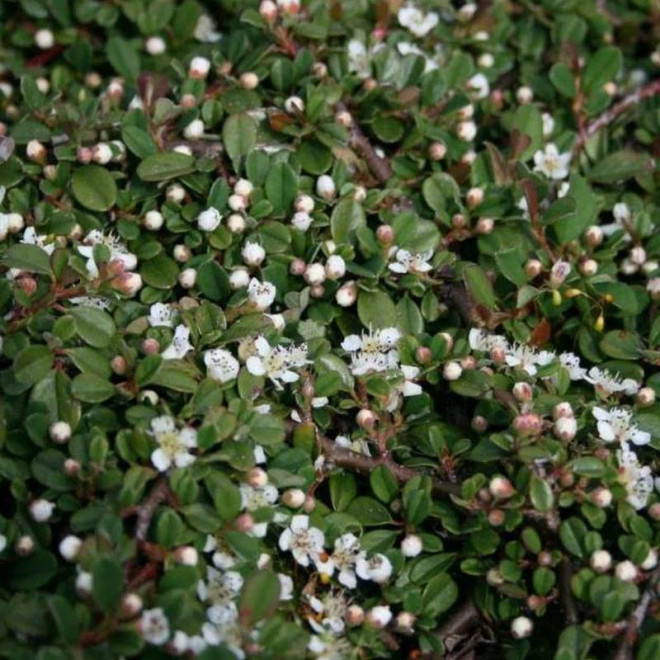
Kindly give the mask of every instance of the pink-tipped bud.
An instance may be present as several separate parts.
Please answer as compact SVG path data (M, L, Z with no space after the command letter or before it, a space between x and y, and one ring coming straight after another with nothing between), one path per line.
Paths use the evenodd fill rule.
M254 521L253 516L249 513L244 513L236 518L235 525L237 530L244 533L249 533L254 527Z
M114 373L118 375L124 375L127 370L127 365L126 361L124 357L120 355L117 355L111 359L111 368Z
M489 486L490 493L497 499L506 499L511 497L516 492L511 482L506 477L500 476L496 476L491 479Z
M529 383L521 381L516 383L513 388L513 394L517 401L522 402L528 402L532 400L533 396L533 388Z
M265 470L256 467L249 470L246 476L246 480L249 485L254 488L261 488L265 486L268 482L268 475Z
M600 508L605 508L609 507L612 502L613 498L612 492L606 488L600 487L591 492L590 498L593 503Z
M429 147L429 158L433 161L439 161L446 157L447 149L446 145L442 142L433 142Z
M466 196L466 201L469 208L474 208L478 206L483 203L484 197L484 192L482 188L477 187L473 187L467 191Z
M348 626L353 627L359 626L363 623L365 614L363 608L358 605L354 604L349 606L346 611L345 616L345 620Z
M424 365L430 363L432 356L431 350L425 346L419 346L416 350L415 355L416 361L420 364Z
M142 351L147 355L152 355L157 354L160 350L160 343L156 339L152 338L146 338L142 343Z
M526 262L524 269L527 276L531 279L533 279L539 276L543 269L541 262L535 259L531 259Z
M519 415L514 419L513 426L516 433L521 436L534 436L540 434L543 428L543 422L541 417L535 413L526 413Z
M356 421L359 426L364 429L370 430L374 427L378 419L376 414L372 411L368 409L363 409L358 412L356 417Z
M376 231L376 237L378 241L381 245L387 246L391 245L394 239L394 232L393 228L389 225L385 225L383 224L378 227Z

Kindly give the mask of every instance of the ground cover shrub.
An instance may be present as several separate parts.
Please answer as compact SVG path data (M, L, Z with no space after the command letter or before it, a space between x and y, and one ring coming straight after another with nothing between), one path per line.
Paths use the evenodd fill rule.
M660 335L660 222L657 157L660 152L660 8L655 0L327 1L20 0L0 2L0 653L11 660L194 656L207 660L239 658L557 658L660 658L659 591Z

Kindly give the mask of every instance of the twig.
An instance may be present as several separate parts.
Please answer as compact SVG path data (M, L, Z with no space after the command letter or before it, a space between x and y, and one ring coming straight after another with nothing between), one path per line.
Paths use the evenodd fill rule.
M135 537L138 542L142 542L146 541L147 536L151 521L156 510L161 503L167 499L169 492L169 487L165 477L160 477L149 495L141 504L136 507L137 521Z
M393 177L393 172L390 165L387 160L378 156L375 152L368 139L364 134L353 116L351 114L351 123L349 143L364 159L370 172L380 184L384 185ZM342 102L337 102L334 108L339 112L348 112L346 105Z
M570 560L565 556L559 566L560 590L561 601L567 624L572 625L577 624L579 619L575 603L572 596L571 586L572 570Z
M576 142L574 148L574 152L580 151L588 139L613 122L628 109L639 104L643 100L651 97L660 94L660 78L639 88L625 97L587 125L583 133Z
M453 616L442 626L432 633L445 647L447 642L451 637L463 635L476 626L480 621L480 614L472 600L468 598L459 608ZM440 660L444 655L433 654L431 658ZM445 648L445 651L450 650Z
M656 568L650 576L645 589L638 604L629 617L617 650L612 660L634 660L633 648L639 634L639 631L645 620L649 608L653 601L657 600L659 596L658 591L660 584L660 568Z
M423 473L416 470L399 464L388 453L378 457L372 457L357 453L339 446L332 440L324 436L317 431L316 436L318 445L325 457L337 466L350 468L362 473L370 473L378 467L383 466L388 468L398 481L405 482L417 476L423 476ZM434 491L449 494L460 494L460 485L431 478Z

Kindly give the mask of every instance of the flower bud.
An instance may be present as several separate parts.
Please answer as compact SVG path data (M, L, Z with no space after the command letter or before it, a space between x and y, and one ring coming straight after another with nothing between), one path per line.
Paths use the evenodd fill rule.
M439 161L443 159L446 155L447 151L446 145L442 142L437 141L432 143L429 147L429 158L433 161Z
M235 291L244 288L248 286L250 281L250 274L246 269L242 268L237 269L232 271L229 277L230 288Z
M372 411L368 409L361 409L358 413L356 417L356 421L359 426L364 429L368 430L374 428L378 418L376 414Z
M466 142L472 141L476 137L477 131L476 124L472 121L462 121L457 125L456 129L456 133L459 139Z
M382 224L378 227L376 231L376 237L379 243L384 246L388 246L392 244L394 240L394 232L393 228L389 225Z
M484 432L488 427L488 420L483 416L479 415L475 415L472 419L471 424L472 429L480 433Z
M240 77L240 83L243 88L247 90L252 90L256 88L259 84L259 78L257 74L253 72L244 72Z
M416 361L420 364L427 364L431 362L432 356L431 350L425 346L420 346L416 349L415 356Z
M135 593L129 593L124 596L121 604L122 614L128 618L135 616L140 613L143 607L143 602L140 596Z
M184 137L190 140L197 140L201 138L204 134L205 129L204 122L200 119L194 119L183 129L183 133Z
M577 421L571 417L563 417L555 420L553 427L553 434L559 439L565 442L573 440L577 432Z
M297 212L311 214L315 208L315 204L314 200L311 196L304 194L298 196L295 202L294 207Z
M452 227L455 229L464 229L467 225L467 218L462 213L457 213L452 216L451 221Z
M72 458L67 458L63 465L64 473L70 477L74 477L78 475L81 469L81 465L78 461Z
M307 283L313 286L322 284L326 278L326 271L324 266L319 263L307 265L304 275L304 277Z
M539 565L545 567L552 566L553 562L552 554L549 552L544 550L539 552L537 556L537 561Z
M484 197L484 192L482 188L477 187L473 187L467 191L466 196L466 201L469 208L473 208L483 203Z
M322 175L317 179L316 186L316 191L319 196L327 200L330 200L334 198L336 193L336 187L333 179L328 175Z
M528 402L532 400L533 396L533 389L531 385L526 382L521 381L514 384L512 392L517 401L522 402Z
M112 160L113 154L111 147L107 144L102 142L93 146L91 149L92 160L96 163L103 165L107 164Z
M504 578L498 569L492 568L488 570L486 576L486 580L489 585L494 587L502 585L505 581Z
M31 516L36 522L40 523L48 521L51 517L56 504L42 498L33 501L29 506L29 511Z
M176 204L180 204L185 198L185 190L179 183L174 183L167 187L166 192L166 196L167 200Z
M354 281L349 281L339 288L335 296L337 304L342 307L348 307L352 305L357 301L358 289Z
M306 495L304 491L298 488L290 488L283 493L281 499L282 501L287 507L296 509L301 507L305 502Z
M264 469L258 467L250 469L247 473L246 480L249 485L254 488L263 488L268 482L268 475Z
M353 121L351 115L348 111L342 110L336 113L334 118L336 123L340 126L347 128L351 126Z
M346 272L346 265L344 259L338 255L332 255L326 260L325 269L327 278L331 280L336 280L342 278Z
M458 380L461 377L463 369L459 363L454 361L445 363L443 370L443 376L445 380L452 381Z
M247 241L242 249L241 254L245 264L249 266L256 267L260 266L263 262L266 256L266 253L263 247L257 243L253 242Z
M518 435L525 436L534 436L540 434L543 428L543 422L540 416L535 413L524 413L516 417L513 422L513 428Z
M516 98L519 104L523 105L528 104L533 100L533 91L527 86L520 86L516 91Z
M644 570L650 570L654 569L657 565L658 561L658 554L656 549L653 548L652 547L644 561L639 565Z
M35 33L34 38L34 42L37 47L42 50L47 50L53 47L55 42L55 38L53 32L48 29L40 29Z
M114 373L118 375L124 375L127 370L127 365L126 361L124 357L120 355L117 355L112 358L111 363L111 368Z
M589 277L595 275L598 271L598 262L593 259L586 259L579 264L580 271L584 276Z
M361 204L366 200L367 192L366 188L363 186L356 186L353 193L353 200Z
M188 261L192 256L192 252L185 244L179 244L174 247L173 252L173 256L175 260L179 263L184 263Z
M195 286L197 277L197 273L196 269L192 268L187 268L182 270L178 277L179 285L186 289L189 289Z
M151 210L146 213L143 220L143 224L146 229L150 231L157 231L161 229L164 223L164 219L162 214L156 210Z
M254 521L253 516L249 513L244 513L236 518L235 524L238 531L245 533L249 533L254 527Z
M605 508L609 507L612 501L613 497L612 493L608 488L599 487L590 493L590 498L593 503L600 508Z
M597 225L593 225L588 227L584 234L585 240L588 246L592 247L596 247L602 244L604 236L601 228Z
M636 579L638 574L638 570L634 563L628 560L626 560L618 563L615 568L615 576L619 579L625 582L631 582Z
M500 509L492 509L488 514L488 521L490 525L495 526L500 526L504 523L506 516L504 511Z
M556 420L560 418L566 417L570 418L574 417L574 413L571 404L567 402L561 402L556 404L553 410L553 418Z
M291 96L286 99L284 103L284 107L285 111L289 114L294 114L303 113L305 109L305 105L303 100L297 96Z
M278 14L278 10L277 6L274 1L268 0L263 0L260 5L259 10L260 15L268 22L272 22L276 19Z
M198 79L205 79L210 71L211 63L207 58L197 56L192 59L189 66L189 76Z
M401 541L401 551L404 556L410 558L418 556L423 551L423 544L422 539L418 536L413 534L409 534Z
M145 49L149 55L156 56L165 53L166 49L166 44L163 38L158 36L154 36L147 39L145 43Z
M146 338L142 343L141 347L144 354L147 355L153 355L157 354L160 350L160 344L157 339L151 338Z
M597 550L590 556L590 567L597 573L604 573L610 570L612 566L612 556L607 550Z
M198 553L196 549L192 546L181 546L175 550L174 555L176 561L181 564L191 566L196 566L198 562Z
M46 148L42 143L37 140L32 140L28 142L26 149L26 154L29 160L38 163L44 163L47 156L47 152Z
M364 620L364 612L363 608L358 605L354 604L348 607L345 614L345 620L348 626L353 627L358 626L362 624Z
M61 444L68 442L71 437L72 431L71 427L66 421L59 421L50 425L49 430L49 434L52 441Z
M32 554L35 548L35 543L32 537L28 535L23 535L17 539L15 549L17 554L22 557L26 557Z
M653 405L656 399L656 395L654 390L650 387L642 387L638 392L636 396L636 400L638 405L642 407L647 407Z
M78 537L73 535L68 535L59 543L59 551L61 556L67 561L74 562L83 544L82 540Z
M516 639L521 639L529 637L533 631L533 624L532 620L524 616L519 616L512 621L511 626L511 634Z
M495 221L491 218L487 217L483 217L478 219L476 226L476 232L481 235L486 235L491 234L493 230L495 225Z
M541 262L535 259L529 259L526 263L524 268L525 272L530 279L534 279L541 273L543 268Z
M395 624L397 629L402 632L407 633L412 633L416 619L415 615L411 613L403 611L398 614L395 620Z
M317 77L322 78L327 77L327 66L322 62L315 62L311 69L312 74Z
M392 618L392 614L389 606L375 606L368 611L365 618L365 623L371 627L377 629L383 629L388 625Z
M490 493L497 499L507 499L515 493L515 490L511 482L506 477L500 476L495 476L490 480L489 487Z
M306 513L310 513L314 511L316 507L316 499L313 495L309 494L305 497L304 505L303 503L303 509Z

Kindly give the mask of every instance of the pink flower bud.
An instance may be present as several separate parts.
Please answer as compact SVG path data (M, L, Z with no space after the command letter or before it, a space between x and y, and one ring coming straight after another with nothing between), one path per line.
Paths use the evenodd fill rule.
M517 434L523 436L531 436L540 434L543 427L543 422L540 416L535 413L525 413L517 416L514 420L513 427Z

